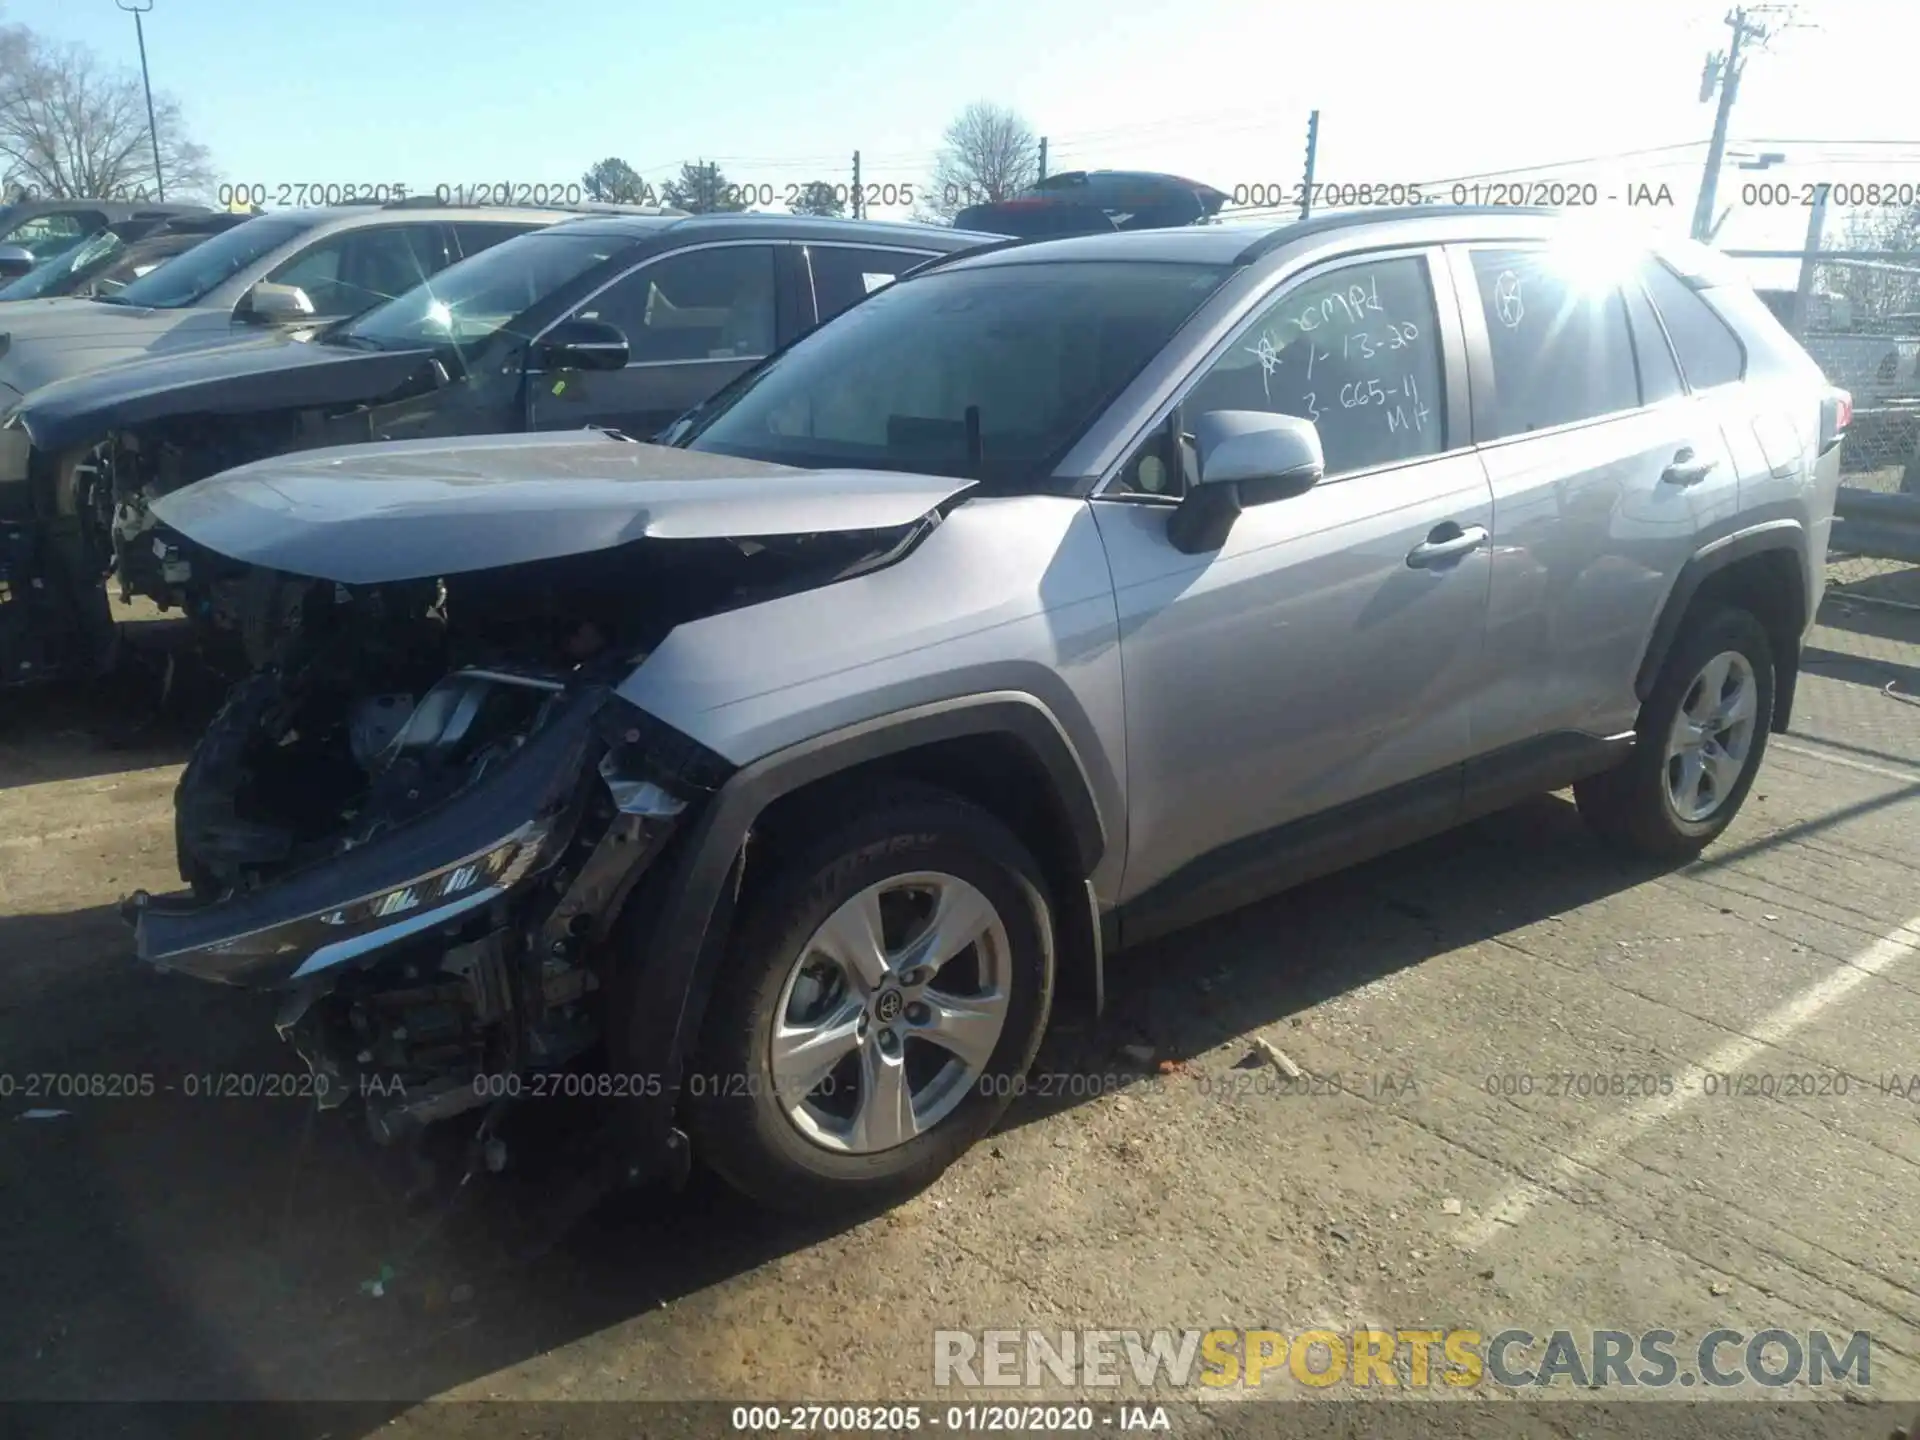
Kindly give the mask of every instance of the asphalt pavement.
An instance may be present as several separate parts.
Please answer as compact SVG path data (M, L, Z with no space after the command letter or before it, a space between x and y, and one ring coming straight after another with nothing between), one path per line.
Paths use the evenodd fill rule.
M1775 737L1745 813L1701 861L1664 872L1612 859L1583 829L1567 795L1541 799L1112 962L1107 1016L1053 1035L1008 1123L924 1196L856 1226L810 1229L758 1215L698 1178L687 1194L619 1198L568 1224L566 1160L540 1154L421 1209L401 1204L405 1176L343 1124L286 1098L207 1097L211 1076L289 1071L259 998L136 970L113 902L133 888L174 886L169 797L191 727L112 737L127 715L97 700L8 697L0 717L0 1066L12 1093L0 1093L0 1396L25 1400L359 1401L301 1433L487 1434L500 1413L452 1402L921 1400L942 1405L1128 1398L1167 1406L1177 1432L1250 1433L1283 1412L1262 1402L1367 1396L1666 1403L1676 1432L1750 1402L1850 1401L1738 1412L1754 1434L1887 1434L1885 1401L1920 1412L1920 680L1920 612L1839 593L1822 609L1791 735ZM1529 1331L1502 1372L1537 1371L1552 1333L1668 1331L1689 1376L1701 1336L1733 1331L1725 1363L1739 1367L1749 1335L1870 1337L1871 1368L1817 1387L1779 1356L1697 1408L1706 1383L1642 1387L1412 1384L1401 1347L1395 1386L1316 1385L1279 1362L1259 1385L1023 1383L1004 1389L935 1384L936 1332L1151 1330L1247 1332ZM631 1412L579 1405L521 1430L580 1434L587 1415L636 1434ZM1495 1434L1484 1408L1422 1412L1420 1433ZM1860 579L1858 594L1920 603L1920 571ZM1562 1409L1524 1433L1628 1433ZM51 1075L106 1077L45 1094Z

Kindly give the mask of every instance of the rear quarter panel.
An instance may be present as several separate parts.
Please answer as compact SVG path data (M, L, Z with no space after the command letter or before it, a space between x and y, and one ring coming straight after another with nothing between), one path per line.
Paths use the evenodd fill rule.
M1790 518L1802 529L1807 626L1811 625L1824 592L1826 559L1840 477L1839 449L1819 455L1820 406L1831 385L1817 364L1749 288L1727 284L1704 291L1705 298L1738 333L1747 352L1747 376L1740 385L1727 387L1721 404L1723 428L1741 474L1738 526Z

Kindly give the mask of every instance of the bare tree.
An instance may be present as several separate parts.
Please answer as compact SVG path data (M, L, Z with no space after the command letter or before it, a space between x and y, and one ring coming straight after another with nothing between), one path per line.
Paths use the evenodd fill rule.
M156 198L158 192L143 87L137 71L105 68L96 53L83 45L50 46L22 27L9 27L0 38L0 181L9 187L47 198ZM169 198L204 197L216 180L206 149L188 137L177 100L156 94L153 108L165 188Z
M845 186L823 181L813 181L802 188L792 208L794 214L838 218L844 218L847 213L847 190Z
M929 185L917 208L922 217L950 222L958 211L974 204L998 202L1014 196L1038 180L1038 140L1030 125L1013 109L982 100L970 104L947 126Z

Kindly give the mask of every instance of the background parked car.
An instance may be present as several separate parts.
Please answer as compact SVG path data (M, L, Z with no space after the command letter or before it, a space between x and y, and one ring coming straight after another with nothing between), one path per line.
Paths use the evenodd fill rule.
M0 208L0 279L9 281L25 274L41 261L106 227L109 223L139 214L174 214L207 213L203 206L74 199L66 200L25 201Z
M1224 191L1184 177L1158 172L1101 170L1060 172L1047 177L1009 200L975 205L959 211L954 220L957 226L1029 238L1121 230L1169 228L1197 223L1215 216L1230 198Z
M145 214L115 223L43 261L28 273L0 289L0 303L60 297L86 298L113 294L188 249L251 218L242 214L211 212L199 215L159 216Z
M108 299L48 299L9 307L0 314L0 411L40 385L118 361L259 336L263 327L310 328L363 312L462 258L529 229L553 223L570 212L553 209L456 208L408 201L385 205L347 206L280 212L255 217L191 250L181 263L160 268Z
M74 553L64 642L37 642L28 657L35 675L97 659L105 601L91 593L111 568L124 595L140 594L239 633L258 655L283 619L272 596L235 586L151 529L150 502L195 479L283 451L362 440L604 426L643 436L660 429L771 352L923 262L998 238L943 227L766 215L686 217L659 213L575 219L521 236L436 276L398 299L302 342L284 336L125 363L46 386L23 399L0 439L42 473L32 514L46 536L69 526ZM7 655L0 634L0 665L20 680L28 677ZM78 606L93 619L85 633L72 626Z

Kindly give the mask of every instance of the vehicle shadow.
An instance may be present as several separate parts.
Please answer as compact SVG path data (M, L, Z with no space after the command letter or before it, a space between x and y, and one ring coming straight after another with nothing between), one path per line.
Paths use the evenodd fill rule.
M1913 643L1920 641L1920 607L1920 584L1913 584L1907 574L1876 578L1906 582L1897 592L1891 585L1869 590L1869 582L1860 582L1844 591L1828 590L1817 616L1820 626L1857 635L1896 642ZM1893 603L1875 603L1884 597Z
M1807 673L1878 689L1893 685L1906 694L1920 696L1920 667L1880 657L1841 653L1815 646L1808 646L1802 652L1802 665Z
M404 1197L413 1173L341 1115L315 1115L306 1099L260 1095L299 1066L272 1033L270 999L149 972L131 961L128 931L113 908L0 919L0 1068L13 1078L0 1106L0 1272L9 1276L10 1304L0 1308L0 1393L22 1400L352 1400L368 1407L276 1413L277 1434L365 1434L411 1403L684 1298L843 1229L761 1215L698 1174L685 1192L626 1195L567 1225L565 1141L412 1209ZM1587 837L1566 801L1546 798L1111 962L1108 1015L1050 1036L1039 1064L1112 1070L1124 1044L1151 1043L1157 1057L1183 1058L1262 1029L1380 976L1634 885L1650 872L1612 860ZM1025 1099L1004 1123L1026 1126L1080 1102ZM557 1111L532 1127L564 1138L569 1120Z
M182 621L153 620L125 623L123 657L112 673L96 681L77 681L0 692L0 790L25 785L105 776L184 761L225 694L225 681L196 663L183 638Z
M1184 1060L1293 1018L1323 1001L1450 951L1487 940L1605 898L1663 873L1658 868L1620 858L1593 839L1568 797L1541 796L1435 839L1392 853L1107 961L1107 1011L1097 1025L1050 1035L1036 1068L1050 1075L1114 1076ZM1008 1127L1041 1121L1078 1102L1055 1085L1043 1096L1030 1095L1008 1116ZM1145 1045L1154 1052L1151 1063L1129 1058L1126 1048Z

